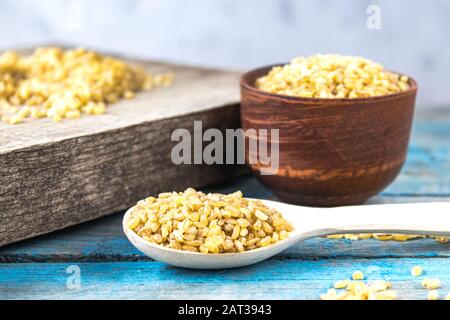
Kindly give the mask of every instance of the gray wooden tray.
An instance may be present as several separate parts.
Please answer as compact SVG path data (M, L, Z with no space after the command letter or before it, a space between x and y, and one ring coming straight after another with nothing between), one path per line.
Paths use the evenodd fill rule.
M172 71L176 74L173 86L138 94L136 99L123 101L108 107L106 115L84 117L78 120L68 120L58 123L45 119L14 126L0 123L0 246L60 229L122 210L134 205L139 199L167 190L182 190L188 186L202 187L239 174L245 169L240 166L174 165L170 157L172 148L177 142L171 142L171 132L178 128L185 128L193 132L193 120L202 120L204 130L211 128L239 128L239 73L175 65L163 63L138 61L154 73Z

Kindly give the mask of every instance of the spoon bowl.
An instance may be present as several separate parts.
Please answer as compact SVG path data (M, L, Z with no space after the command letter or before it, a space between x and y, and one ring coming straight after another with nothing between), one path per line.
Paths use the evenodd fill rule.
M288 238L271 245L253 250L238 253L208 254L171 249L147 241L140 237L132 230L127 227L132 208L127 211L123 219L123 229L127 237L133 245L143 253L155 260L179 267L195 269L221 269L241 267L254 264L270 258L297 243L314 237L346 233L394 233L422 235L450 236L450 202L431 203L390 204L327 208L302 207L269 200L261 200L264 204L281 212L286 220L292 224L294 229Z

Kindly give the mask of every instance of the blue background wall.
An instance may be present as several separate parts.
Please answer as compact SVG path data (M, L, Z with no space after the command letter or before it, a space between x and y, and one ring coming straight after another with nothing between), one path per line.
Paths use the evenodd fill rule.
M319 53L339 53L364 56L382 63L389 68L413 75L421 85L419 100L422 106L431 107L450 103L450 1L446 0L366 0L38 0L0 0L0 49L37 43L61 41L132 54L138 56L204 65L240 69L246 69L271 63L287 61L295 56ZM377 5L381 13L381 29L369 29L366 23L369 16L366 9L371 5Z

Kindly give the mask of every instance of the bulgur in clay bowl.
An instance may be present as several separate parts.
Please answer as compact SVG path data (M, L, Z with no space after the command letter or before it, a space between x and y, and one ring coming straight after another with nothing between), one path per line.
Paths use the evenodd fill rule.
M385 70L381 65L362 58L331 55L320 55L294 59L291 64L262 67L244 74L241 80L241 118L243 130L279 129L279 168L275 174L261 175L262 163L249 164L263 183L285 201L297 204L315 206L332 206L360 204L384 189L396 178L405 161L410 135L418 86L416 81L406 75ZM248 154L255 151L246 149L246 157L258 158L258 154Z

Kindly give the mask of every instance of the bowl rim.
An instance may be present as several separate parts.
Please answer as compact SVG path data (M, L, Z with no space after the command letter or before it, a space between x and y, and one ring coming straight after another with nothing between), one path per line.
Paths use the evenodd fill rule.
M264 91L256 87L254 84L259 73L265 74L274 67L287 65L289 63L278 63L276 64L268 65L250 70L246 72L241 76L240 83L240 87L257 94L266 96L270 98L280 98L299 102L303 102L307 104L314 104L318 103L322 104L327 102L334 103L341 103L346 104L354 102L362 103L367 102L371 102L381 100L388 100L402 97L417 93L418 87L417 81L413 78L405 74L393 71L388 69L387 71L403 76L407 76L409 80L408 82L411 87L407 90L385 95L381 95L369 97L351 98L328 98L306 97L294 96L272 93ZM251 80L254 83L250 83Z

